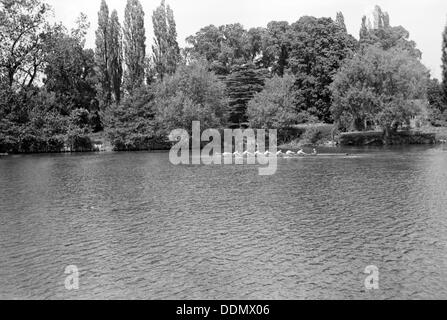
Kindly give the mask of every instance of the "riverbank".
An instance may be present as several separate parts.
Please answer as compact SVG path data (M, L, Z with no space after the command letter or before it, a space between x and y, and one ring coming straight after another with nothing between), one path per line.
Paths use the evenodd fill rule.
M339 145L363 146L372 145L401 145L422 144L447 143L447 127L441 127L425 126L415 130L398 132L386 141L382 132L377 131L365 132L357 132L341 133L337 132L332 124L318 123L314 124L303 124L294 126L288 129L278 130L278 141L288 141L278 144L278 150L297 150L306 148L325 147L335 147ZM89 141L87 148L73 150L69 147L65 147L58 152L51 153L90 152L138 151L117 148L108 138L104 132L99 132L88 135ZM159 143L149 143L139 151L149 150L169 150L170 145L162 145ZM0 156L6 156L9 152L2 152ZM44 151L40 152L37 151L33 153L50 153Z
M425 133L414 130L408 131L398 131L386 136L382 131L353 132L343 133L339 134L339 144L343 146L371 146L394 145L421 145L434 144L437 142L435 133Z
M384 135L381 131L358 132L338 133L332 124L305 124L294 127L296 136L285 143L283 143L277 148L282 149L299 149L309 147L335 147L339 145L354 145L358 146L377 145L403 145L424 144L447 143L447 127L441 127L425 126L413 130L405 131L400 131L387 138Z
M439 127L429 126L425 126L418 129L423 133L430 133L435 134L437 142L440 142L445 143L447 140L447 127Z

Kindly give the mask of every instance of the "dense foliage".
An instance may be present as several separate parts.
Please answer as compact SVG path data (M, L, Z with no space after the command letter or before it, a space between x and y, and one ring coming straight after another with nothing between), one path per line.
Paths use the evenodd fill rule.
M355 39L346 33L345 29L338 24L333 22L331 18L324 18L304 17L291 26L295 36L292 41L289 63L291 72L296 78L295 88L297 95L297 108L308 113L324 122L331 122L331 116L330 109L332 102L331 92L329 88L335 75L345 59L351 57L355 51L357 44Z
M409 40L409 32L402 27L390 27L388 15L383 14L379 8L378 28L368 29L364 18L360 34L360 50L352 59L348 59L344 65L337 74L331 88L333 95L333 103L331 109L332 116L341 128L358 130L373 129L379 126L388 133L395 131L400 127L410 124L410 121L426 111L428 107L427 92L429 85L429 71L420 63L421 53L414 42ZM431 98L435 98L432 93Z
M335 19L305 16L292 23L284 21L271 21L264 27L246 29L238 23L219 26L209 25L187 38L187 48L179 48L173 9L163 0L152 13L153 39L152 53L148 54L146 48L145 14L139 0L127 0L122 25L117 10L109 10L106 0L100 2L94 50L85 47L85 38L89 28L86 15L81 14L74 29L69 31L63 25L50 23L51 8L40 0L0 0L0 152L58 152L63 150L80 151L91 149L90 134L104 131L115 150L151 149L163 144L172 129L182 128L190 130L192 121L200 120L203 127L232 128L249 127L292 129L303 123L316 122L337 123L341 129L362 130L379 126L388 132L406 124L422 113L434 126L447 124L447 27L444 33L443 56L443 82L431 79L420 61L421 53L402 26L393 27L387 14L376 8L376 21L362 20L359 42L348 33L343 14L338 12ZM313 142L320 133L314 132L307 139Z
M131 94L134 89L139 89L144 83L145 78L146 56L146 38L144 20L144 12L141 3L137 0L128 0L125 9L125 17L123 35L124 33L124 61L126 66L124 76L125 89Z
M443 33L442 53L442 74L443 80L442 85L442 89L444 97L444 102L447 106L447 24L446 26Z
M426 107L426 91L428 76L428 71L418 60L407 52L395 48L386 51L372 45L363 53L357 55L346 63L337 74L331 87L333 92L334 102L331 110L335 120L339 122L341 126L350 129L363 130L369 127L380 126L387 132L395 130L400 126L409 124L410 120L420 113L421 108Z
M114 104L109 107L104 114L104 123L107 136L116 150L124 151L148 149L156 137L155 134L154 117L153 94L149 88L140 87L136 89L133 95L126 96L121 104Z
M168 4L166 7L164 0L162 0L161 5L154 11L153 18L153 24L155 37L154 40L154 44L152 48L153 52L153 58L155 73L158 78L161 79L167 74L173 74L175 71L180 60L180 50L177 41L177 34L173 11Z
M229 108L228 106L229 113L228 126L230 127L239 128L248 124L247 109L248 103L252 100L255 94L262 91L264 87L264 84L267 73L265 69L256 69L253 64L243 64L245 65L233 67L231 74L226 78L225 82L227 86L226 90L229 98Z
M196 61L187 66L180 66L176 72L172 76L167 76L160 82L154 85L155 91L155 97L154 102L159 134L165 136L169 135L170 131L179 128L191 131L191 125L193 121L200 121L203 128L219 128L225 125L227 120L227 108L228 104L224 85L212 71L209 71L208 64L201 61Z
M427 90L427 97L429 105L430 105L429 110L428 119L432 125L437 126L447 126L447 105L445 97L442 86L437 79L430 79Z
M77 27L69 32L63 26L50 24L46 19L50 8L36 0L22 0L20 1L3 1L0 13L1 42L0 83L0 152L59 152L63 150L86 150L90 148L89 134L92 130L99 129L98 106L96 99L94 63L93 50L84 49L84 36L88 26L85 22L85 15L78 19Z
M267 80L263 91L255 95L253 99L249 103L247 112L251 127L263 129L277 129L286 128L297 123L299 115L296 109L296 95L294 88L296 80L294 76L287 75L280 77L276 75L271 79Z

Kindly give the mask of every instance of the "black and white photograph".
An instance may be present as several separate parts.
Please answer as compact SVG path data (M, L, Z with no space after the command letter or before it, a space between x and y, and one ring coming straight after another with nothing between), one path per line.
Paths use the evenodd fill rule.
M275 301L320 301L447 300L447 1L443 0L66 0L0 0L0 300L51 301L93 300L178 301L166 314L192 319L273 315ZM193 301L221 302L217 308Z

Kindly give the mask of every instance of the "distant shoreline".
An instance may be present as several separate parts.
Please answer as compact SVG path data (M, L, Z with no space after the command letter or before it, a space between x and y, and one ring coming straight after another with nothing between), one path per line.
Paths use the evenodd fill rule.
M447 142L447 127L434 127L428 126L408 131L401 131L391 137L391 142L387 143L383 139L383 132L379 131L338 133L334 135L334 126L330 124L302 124L291 129L278 130L281 131L286 131L289 136L287 143L279 143L277 150L297 150L309 148L333 148L341 146L353 146L410 145L425 144L427 145ZM160 144L151 144L156 148L148 148L121 150L115 150L106 137L104 132L98 132L90 136L92 143L92 149L76 150L72 151L68 149L59 151L42 151L36 150L36 152L1 152L0 156L4 156L18 154L59 154L82 153L98 153L151 151L158 152L169 151L169 146L160 146Z

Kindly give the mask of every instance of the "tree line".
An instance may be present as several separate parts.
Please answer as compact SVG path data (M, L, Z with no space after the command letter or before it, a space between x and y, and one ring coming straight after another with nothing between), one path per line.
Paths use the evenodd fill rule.
M239 23L217 26L206 26L186 39L187 46L181 49L177 41L177 29L173 9L163 1L152 13L153 33L151 52L146 47L145 13L139 0L127 0L122 23L116 10L110 11L106 1L101 1L94 49L85 48L86 36L90 26L85 15L81 13L73 29L69 30L61 24L50 24L51 8L40 0L0 0L0 152L58 152L64 149L88 150L91 146L90 134L103 131L116 150L138 150L152 148L164 143L169 132L178 128L190 129L193 120L201 121L204 128L244 127L285 129L301 123L318 122L333 123L341 130L366 130L379 127L388 133L408 125L409 121L422 115L435 125L447 125L447 26L443 36L443 82L433 79L420 61L422 55L404 28L391 26L387 15L380 13L377 28L368 27L365 17L362 22L359 40L348 34L342 12L337 13L336 19L305 16L290 24L285 21L272 21L265 27L246 29Z

